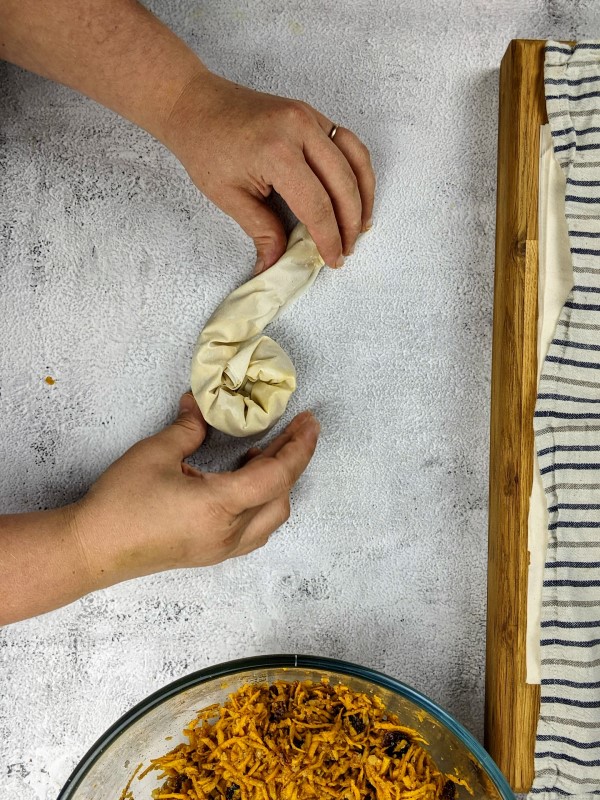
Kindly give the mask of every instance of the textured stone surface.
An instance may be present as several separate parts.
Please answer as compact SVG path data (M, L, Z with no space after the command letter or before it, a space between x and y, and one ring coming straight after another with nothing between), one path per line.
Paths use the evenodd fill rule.
M261 552L211 569L164 574L113 587L48 615L0 630L0 797L51 800L83 752L123 711L173 678L208 665L244 655L291 651L340 657L386 671L432 696L479 736L483 716L488 416L492 302L498 64L511 37L578 37L598 31L597 3L478 0L325 4L312 0L280 4L217 2L155 3L155 10L220 73L256 88L306 99L337 122L354 129L370 147L379 180L374 231L363 239L344 271L324 273L312 291L273 328L298 368L299 387L285 419L306 406L317 411L324 429L317 454L294 495L292 517ZM74 498L130 444L168 422L187 383L190 356L197 332L222 297L251 273L252 248L235 224L198 195L173 157L147 135L70 91L0 63L0 512L50 507ZM244 445L213 434L197 460L211 470L233 465Z

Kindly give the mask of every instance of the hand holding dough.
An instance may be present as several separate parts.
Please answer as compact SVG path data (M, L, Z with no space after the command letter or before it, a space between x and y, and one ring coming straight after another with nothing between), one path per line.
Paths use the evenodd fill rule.
M264 328L311 286L324 263L305 226L299 223L291 233L286 251L276 264L233 291L219 306L208 321L198 338L192 360L191 388L204 417L211 426L233 436L248 436L266 431L281 417L296 386L295 368L287 355L276 342L262 334Z

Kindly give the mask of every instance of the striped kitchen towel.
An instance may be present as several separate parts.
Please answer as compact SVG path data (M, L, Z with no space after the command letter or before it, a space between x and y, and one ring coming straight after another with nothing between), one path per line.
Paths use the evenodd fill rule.
M549 513L547 561L545 565L541 623L541 707L535 754L535 781L529 797L548 799L570 794L580 800L600 797L600 42L583 41L573 48L557 42L547 42L545 60L545 91L555 155L566 175L565 205L575 284L564 306L541 373L534 423L537 451Z

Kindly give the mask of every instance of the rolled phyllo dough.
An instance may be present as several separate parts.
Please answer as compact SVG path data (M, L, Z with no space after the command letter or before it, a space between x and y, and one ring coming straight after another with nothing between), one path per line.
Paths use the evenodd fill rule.
M263 334L263 330L311 286L324 263L305 226L299 223L290 235L286 251L276 264L233 291L217 308L198 337L193 356L191 375L191 388L204 417L210 425L230 435L242 437L260 433L268 429L281 417L296 386L296 371L288 356L276 342Z

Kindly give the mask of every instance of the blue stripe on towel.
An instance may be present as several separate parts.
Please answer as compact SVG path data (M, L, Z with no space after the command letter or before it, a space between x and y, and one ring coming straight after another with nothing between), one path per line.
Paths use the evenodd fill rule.
M571 520L573 521L566 520L568 521L557 521L548 525L548 530L551 531L560 528L600 528L600 520L588 521L579 521Z
M541 639L541 645L552 645L564 647L577 647L588 648L600 645L600 638L585 640L566 640L554 638ZM600 707L600 700L598 700L598 707Z
M599 444L589 445L555 445L540 449L537 452L538 458L548 454L552 454L558 452L600 452L600 442ZM596 506L600 509L600 503ZM582 507L578 505L577 507Z
M578 349L600 351L600 345L590 343L571 341L555 338L551 343L561 346L565 346L572 347Z
M540 752L536 751L535 756L537 758L544 758L548 757L556 759L568 761L570 763L586 766L600 766L600 760L596 759L589 760L579 759L576 757L563 753L558 753L550 751Z
M575 366L587 369L600 369L600 363L594 362L587 362L548 355L546 357L546 362L550 362L567 366ZM565 307L572 307L576 304L565 303ZM600 307L597 307L599 311Z
M554 627L562 629L583 629L600 627L600 620L586 621L575 621L553 620L545 620L540 623L542 628ZM559 566L571 566L568 562ZM587 565L575 564L575 566L585 566L589 568ZM556 564L552 564L548 566L556 566ZM594 566L598 566L597 562Z
M600 469L600 464L596 463L575 463L570 462L566 463L560 463L552 464L540 470L540 474L543 475L552 472L565 469L574 470L596 470Z
M534 420L537 453L549 513L548 548L542 591L540 653L542 692L535 758L535 777L529 800L545 793L549 799L557 796L600 797L600 559L600 414L600 315L600 226L600 57L600 42L568 47L557 42L548 42L545 58L545 88L554 152L566 180L565 211L575 283L564 306L543 367Z
M590 742L584 742L567 737L552 735L538 735L537 740L540 741L555 741L581 748L586 749L600 748L600 741ZM586 688L595 688L594 686L590 685Z
M557 685L566 686L574 688L587 688L600 689L600 681L588 682L584 682L562 679L557 678L553 679L546 678L541 680L541 685Z
M544 587L562 587L585 588L595 588L600 587L600 580L595 580L583 581L563 579L544 579L543 584Z
M566 93L561 94L557 95L547 95L546 100L567 100L570 102L575 101L575 102L592 98L600 98L600 91L589 92L583 93L579 95L573 95Z
M559 510L573 509L574 510L600 510L600 503L558 503L558 504L548 507L548 513L554 513Z
M578 202L576 203L591 204L600 203L600 197L589 197L570 195L565 195L565 201Z

